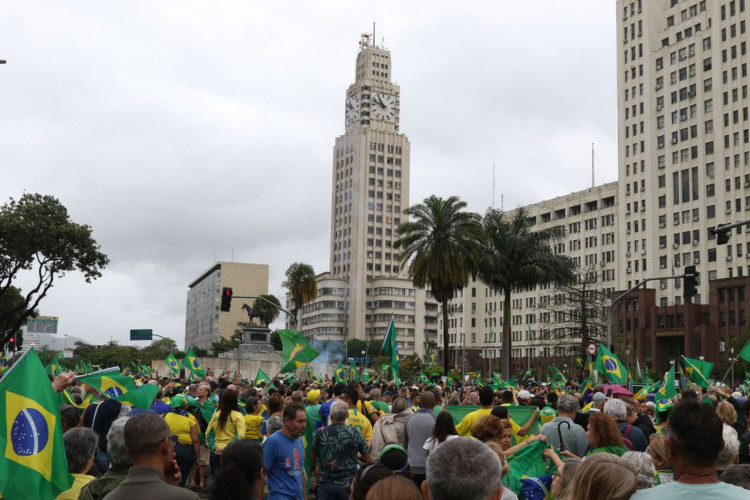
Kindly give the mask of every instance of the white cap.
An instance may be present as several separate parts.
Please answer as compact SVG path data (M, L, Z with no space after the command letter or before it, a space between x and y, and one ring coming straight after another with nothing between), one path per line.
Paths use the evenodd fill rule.
M517 398L522 399L531 399L532 396L530 392L526 390L522 390L518 392L517 397Z

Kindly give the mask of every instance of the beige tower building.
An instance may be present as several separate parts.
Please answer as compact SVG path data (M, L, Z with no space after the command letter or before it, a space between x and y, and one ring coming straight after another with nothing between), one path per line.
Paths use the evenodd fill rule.
M748 14L745 0L708 1L666 0L617 1L618 70L619 200L623 230L618 249L618 280L621 289L626 289L649 277L680 275L686 265L696 265L701 276L700 290L693 303L707 303L708 281L720 278L747 276L749 267L746 228L734 233L728 245L717 245L709 229L721 224L747 219L750 215L750 126L748 90ZM683 300L680 281L666 279L655 284L658 305L680 305Z
M355 79L346 92L344 107L344 134L336 139L333 150L330 271L318 276L318 298L303 308L300 326L305 334L318 340L364 339L380 341L392 316L395 322L402 354L423 353L425 340L435 341L437 307L426 291L415 289L400 265L400 255L393 247L397 228L405 219L403 212L409 205L409 171L410 145L406 136L399 132L400 106L400 87L392 82L393 65L389 51L371 44L368 36L362 36L356 62Z

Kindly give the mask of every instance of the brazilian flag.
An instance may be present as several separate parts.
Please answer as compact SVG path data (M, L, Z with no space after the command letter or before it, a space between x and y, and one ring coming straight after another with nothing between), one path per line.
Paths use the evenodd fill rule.
M147 384L140 387L136 387L132 377L121 374L119 368L113 368L92 373L86 376L78 377L78 381L96 388L102 394L119 402L146 409L150 408L159 390L158 386Z
M0 356L0 376L8 369L9 365L9 359L7 353L7 347L4 347L1 355Z
M424 372L420 372L418 378L418 382L429 385L431 382Z
M669 371L665 373L663 381L656 394L655 399L658 400L668 400L676 396L677 392L675 386L675 368L673 364Z
M192 348L190 348L186 353L182 363L184 367L191 371L191 373L197 376L202 378L206 376L205 368L204 370L201 360L197 357Z
M59 355L58 353L51 361L50 364L46 367L46 371L48 376L53 379L62 373L62 370L60 366Z
M346 383L346 376L345 369L342 364L343 363L339 362L336 369L335 368L334 377L334 382L337 383Z
M43 366L34 350L30 349L12 368L0 383L0 448L5 454L0 460L0 488L3 498L53 498L73 485L73 479L67 465L59 407L59 399L52 389Z
M272 382L271 381L270 377L261 369L259 367L255 380L255 385L257 385L263 382L268 383Z
M599 373L606 374L613 383L617 384L624 384L627 382L628 374L627 370L617 357L602 344L599 345L599 346L594 368Z
M171 351L165 359L165 363L169 370L176 374L180 372L180 366L179 362Z
M316 358L320 353L311 347L302 333L294 330L281 330L278 332L282 343L282 354L284 361L281 371L283 373L293 371L306 365Z

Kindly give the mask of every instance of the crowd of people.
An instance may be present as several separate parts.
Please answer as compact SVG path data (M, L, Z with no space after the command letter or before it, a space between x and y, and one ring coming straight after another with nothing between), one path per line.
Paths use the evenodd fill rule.
M669 402L614 395L598 386L583 396L574 385L555 389L545 384L495 390L470 383L403 384L397 387L390 382L348 383L308 380L254 385L237 377L224 376L195 383L185 380L155 379L143 381L160 389L151 409L133 408L103 396L84 408L61 405L66 457L75 482L59 499L194 499L206 494L213 499L310 499L331 500L491 499L640 500L683 498L750 499L750 402L742 394L722 388L688 388ZM53 384L57 390L66 386L77 402L94 388L76 386L73 374L63 374ZM520 407L526 407L527 420L518 418Z

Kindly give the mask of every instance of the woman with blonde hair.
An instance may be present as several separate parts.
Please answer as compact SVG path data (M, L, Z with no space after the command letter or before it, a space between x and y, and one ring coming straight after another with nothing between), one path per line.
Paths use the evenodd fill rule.
M737 432L738 436L747 431L740 425L738 427L738 419L737 412L734 406L727 401L721 401L716 408L716 412L723 424L730 426Z
M366 496L366 500L423 500L423 497L419 489L414 482L400 475L393 475L377 482L371 487Z
M626 461L620 457L610 453L597 453L586 458L578 468L574 476L569 498L577 500L627 500L637 491L638 487L637 471Z
M666 437L663 435L652 435L646 451L651 457L655 468L655 485L663 484L674 481L674 474L671 460L667 452Z

